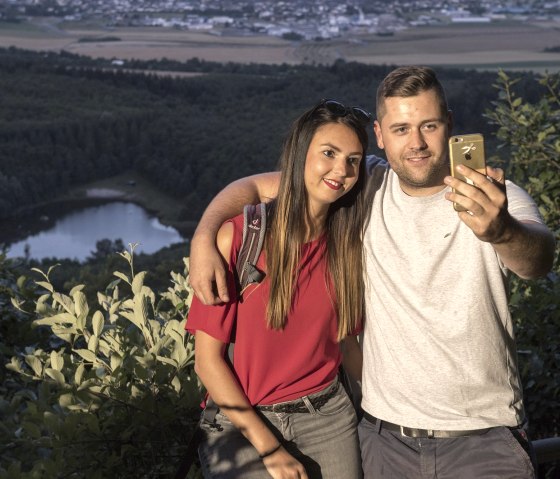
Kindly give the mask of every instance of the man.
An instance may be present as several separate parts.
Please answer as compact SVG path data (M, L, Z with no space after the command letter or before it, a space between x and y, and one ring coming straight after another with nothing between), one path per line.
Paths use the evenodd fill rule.
M365 478L392 477L415 478L529 478L536 477L530 460L512 322L508 309L507 278L510 271L525 279L546 275L553 263L554 241L531 198L513 183L504 181L503 170L488 167L486 176L466 167L459 170L473 185L449 176L447 145L453 122L443 90L432 69L422 67L405 67L394 70L382 82L377 93L377 119L373 125L378 146L384 149L390 166L370 158L371 213L364 237L366 297L366 318L363 342L362 405L365 414L359 428ZM191 284L199 297L208 304L227 299L223 269L213 250L215 232L223 220L239 212L243 204L274 195L278 175L267 174L236 181L217 196L202 218L191 248ZM452 201L467 211L455 212ZM215 277L217 291L209 286Z

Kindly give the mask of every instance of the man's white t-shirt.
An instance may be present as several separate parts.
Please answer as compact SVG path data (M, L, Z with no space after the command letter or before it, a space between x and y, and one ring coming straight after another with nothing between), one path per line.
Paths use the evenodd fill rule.
M524 414L512 320L508 308L508 272L489 243L481 242L459 218L451 203L444 198L447 188L430 197L410 197L402 191L397 176L384 162L375 164L374 160L369 162L372 186L375 190L370 219L364 237L366 294L366 318L363 342L364 364L362 387L362 408L371 415L403 426L439 430L463 430L499 426L514 426L523 422ZM508 181L506 185L510 215L519 220L542 221L535 203L523 189Z

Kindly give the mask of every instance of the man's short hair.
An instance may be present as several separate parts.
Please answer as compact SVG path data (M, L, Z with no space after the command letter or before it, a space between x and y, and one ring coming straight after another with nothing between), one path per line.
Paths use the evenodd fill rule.
M377 89L376 104L376 111L377 119L380 120L385 113L384 103L386 98L393 97L408 97L415 96L425 91L434 90L437 96L440 106L442 114L446 115L448 111L448 106L444 90L436 75L434 70L428 67L420 66L403 66L392 71L386 76Z

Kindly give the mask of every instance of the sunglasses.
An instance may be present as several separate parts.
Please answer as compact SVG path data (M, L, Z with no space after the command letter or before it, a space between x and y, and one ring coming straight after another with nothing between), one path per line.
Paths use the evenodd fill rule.
M347 107L343 104L336 100L330 99L324 99L319 103L318 107L324 107L331 113L339 117L343 117L349 114L352 114L356 120L357 120L361 123L366 124L370 122L373 116L367 111L360 107L355 106Z

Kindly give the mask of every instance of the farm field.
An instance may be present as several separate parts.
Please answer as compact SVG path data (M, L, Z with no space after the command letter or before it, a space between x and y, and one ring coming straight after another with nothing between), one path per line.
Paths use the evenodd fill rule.
M560 46L560 23L529 23L509 22L486 24L462 24L441 26L419 27L398 32L391 36L361 35L331 40L293 42L270 36L244 36L226 29L221 32L206 33L175 29L122 27L108 29L94 23L60 23L58 19L41 18L20 24L0 23L0 47L12 46L34 50L66 51L93 57L142 60L166 58L182 61L195 57L209 61L249 63L328 64L340 59L371 64L422 64L494 70L500 68L508 70L560 71L560 52L544 52L546 48Z

